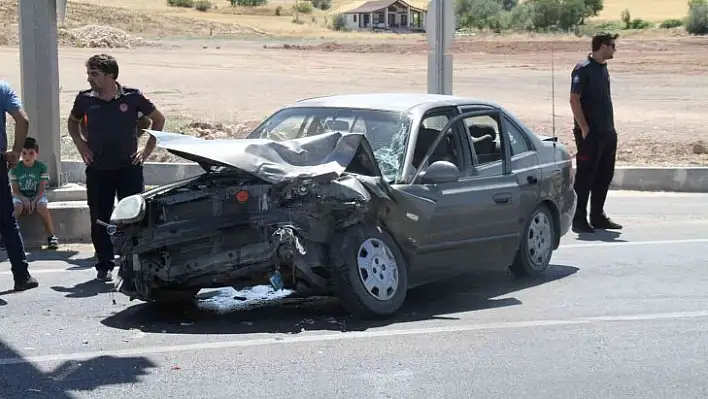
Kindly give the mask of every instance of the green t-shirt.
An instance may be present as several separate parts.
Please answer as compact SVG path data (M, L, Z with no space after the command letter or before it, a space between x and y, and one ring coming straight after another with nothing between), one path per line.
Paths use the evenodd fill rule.
M21 160L9 173L11 182L18 183L22 195L29 198L33 198L37 195L41 181L49 181L49 177L47 165L39 161L35 161L31 167L26 166Z

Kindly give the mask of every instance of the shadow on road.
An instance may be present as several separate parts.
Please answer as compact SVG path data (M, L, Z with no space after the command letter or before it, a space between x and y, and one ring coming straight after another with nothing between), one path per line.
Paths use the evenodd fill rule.
M120 357L102 356L80 361L72 360L62 362L51 371L42 371L6 344L0 340L0 396L4 399L15 398L19 399L36 398L71 399L71 391L95 391L103 387L121 384L134 384L140 382L139 377L147 375L150 368L155 368L156 364L144 357ZM110 396L108 392L104 392L102 396Z
M66 293L65 297L70 298L84 298L96 296L114 291L114 285L92 279L88 281L78 284L71 288L58 286L52 286L51 289L57 292Z
M598 229L593 233L578 233L578 240L583 241L589 241L612 242L628 242L623 239L619 239L622 233L617 231L603 230Z
M4 306L7 305L7 302L1 299L0 300L0 306Z
M373 321L352 319L341 307L335 298L320 298L309 300L287 300L249 310L236 310L228 312L217 312L200 307L200 303L209 297L201 295L195 303L186 308L165 310L150 304L140 303L104 319L101 323L107 326L120 329L138 329L144 332L184 334L242 334L265 333L299 333L305 330L358 331L400 323L428 320L459 320L449 314L520 305L520 301L513 297L496 298L521 290L555 281L574 274L579 269L569 266L551 265L543 277L532 279L517 279L506 273L472 274L415 288L409 291L405 304L396 316L390 319Z
M75 259L75 255L79 255L79 252L74 250L37 250L28 253L27 258L28 262L59 261L69 263L75 266L68 270L84 269L92 267L92 257ZM0 262L8 261L7 253L3 250L0 254Z

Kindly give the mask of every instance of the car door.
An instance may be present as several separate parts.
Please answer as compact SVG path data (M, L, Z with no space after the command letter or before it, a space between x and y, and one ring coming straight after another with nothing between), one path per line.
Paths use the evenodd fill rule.
M466 185L468 194L466 204L469 208L468 216L470 221L465 232L471 252L466 256L471 260L470 267L474 270L505 270L512 262L517 249L524 220L523 190L518 178L513 172L508 136L500 133L505 131L503 115L500 110L491 108L481 108L477 106L464 106L459 108L462 115L462 127L466 132L467 144L471 152L471 167L467 168L468 174L459 182ZM490 134L494 138L489 141Z
M393 214L387 216L387 226L401 238L403 249L410 257L410 277L412 286L453 276L457 274L461 268L467 268L469 252L467 237L470 209L467 203L471 187L463 180L433 184L422 184L417 182L392 185L397 205ZM425 154L430 148L431 140L426 140L424 129L439 130L458 113L454 106L430 110L422 118L414 139L410 140L409 147L414 155L408 160L417 166L413 161L422 159L421 152ZM469 165L469 152L464 141L466 139L459 123L453 125L450 134L450 144L452 148L452 161L459 167L461 178L467 175L466 165ZM438 123L427 124L430 120Z
M502 113L502 129L505 133L505 136L508 140L511 159L511 172L515 177L520 188L521 200L520 199L521 210L520 208L521 215L524 220L523 226L525 226L527 219L540 201L541 196L543 173L539 164L539 159L537 151L523 129L517 125L515 121L507 115Z

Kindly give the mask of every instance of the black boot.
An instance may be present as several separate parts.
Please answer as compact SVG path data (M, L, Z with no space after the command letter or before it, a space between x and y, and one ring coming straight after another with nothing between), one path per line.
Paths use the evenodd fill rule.
M591 216L590 222L594 228L598 229L611 230L620 230L623 226L619 224L614 222L603 213L598 216Z
M37 288L39 285L38 281L31 276L32 275L27 274L26 277L20 278L16 278L14 286L14 291L18 292L25 291L30 289Z

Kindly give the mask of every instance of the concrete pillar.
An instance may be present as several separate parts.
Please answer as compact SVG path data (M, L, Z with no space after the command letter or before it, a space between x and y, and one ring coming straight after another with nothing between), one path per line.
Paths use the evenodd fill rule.
M21 81L22 100L30 121L29 134L38 139L40 146L39 158L48 165L51 187L57 187L60 183L61 163L59 89L57 28L57 15L56 0L18 0L19 11Z

